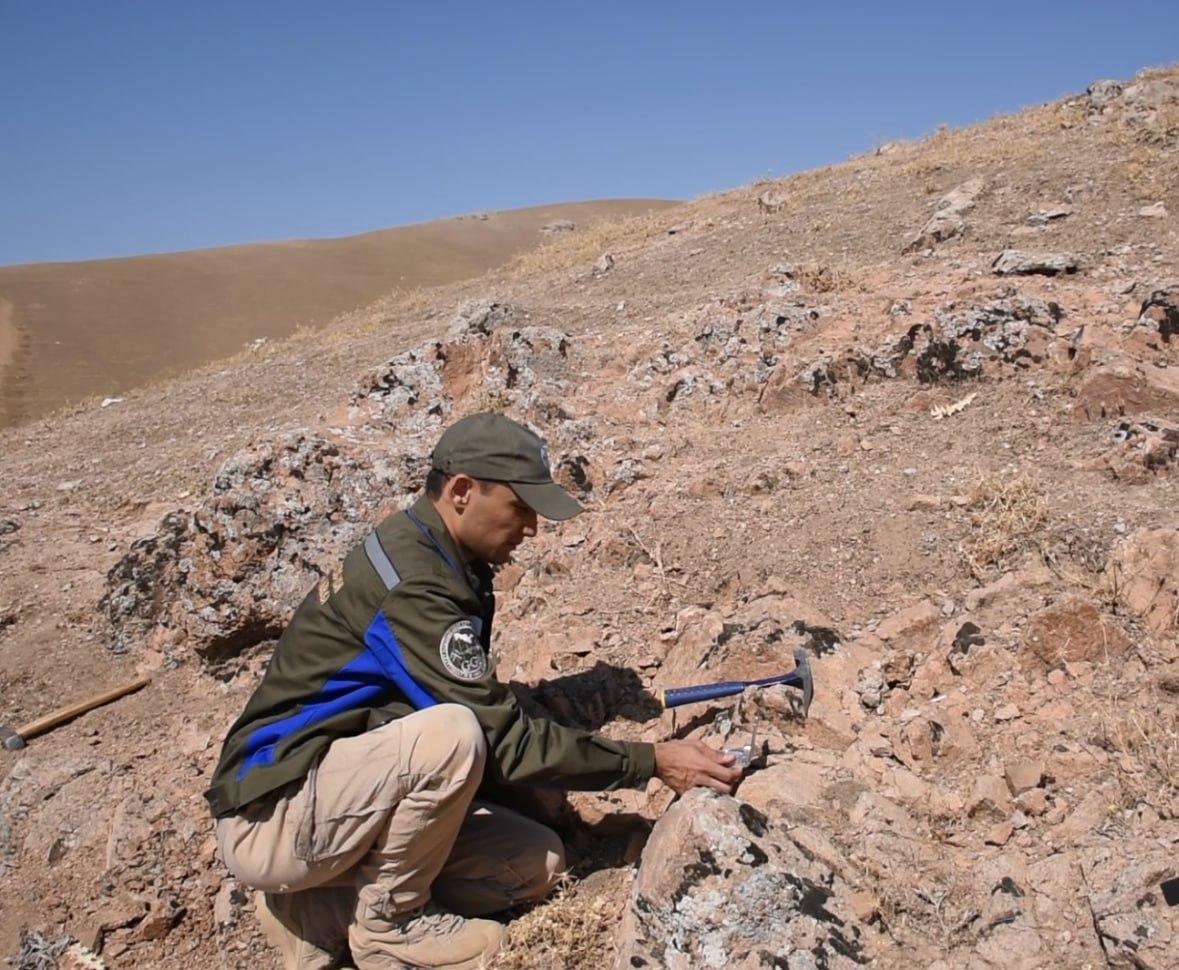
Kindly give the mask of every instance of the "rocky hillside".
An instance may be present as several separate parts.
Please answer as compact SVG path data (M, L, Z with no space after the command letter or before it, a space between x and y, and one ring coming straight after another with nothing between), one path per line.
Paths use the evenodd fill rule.
M393 290L407 292L475 277L542 243L555 234L593 227L599 222L667 207L670 203L653 200L604 200L469 215L338 238L262 243L114 259L0 267L0 426L19 423L91 397L112 397L149 382L180 375L197 366L281 339L301 328L322 329L339 315L369 304Z
M665 790L576 795L536 806L565 832L577 878L552 901L514 916L501 967L1174 967L1179 924L1161 886L1179 875L1179 487L1179 71L1167 69L964 130L886 146L842 164L566 237L480 280L381 303L342 322L331 341L309 335L126 399L3 433L0 475L0 720L9 724L146 670L153 686L0 758L0 948L19 967L278 967L250 918L251 899L218 864L202 797L224 730L245 702L294 603L378 517L411 500L439 429L463 413L494 406L545 431L560 477L591 511L539 536L499 573L498 670L538 712L627 739L701 736L716 744L745 744L756 727L755 761L734 797ZM661 713L660 688L788 670L805 649L817 682L808 718L786 689Z

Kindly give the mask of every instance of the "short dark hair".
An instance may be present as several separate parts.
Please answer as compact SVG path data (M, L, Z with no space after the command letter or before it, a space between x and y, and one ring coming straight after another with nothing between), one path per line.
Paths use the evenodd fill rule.
M425 495L431 499L438 499L441 495L446 482L451 476L436 469L431 468L427 475L425 482Z

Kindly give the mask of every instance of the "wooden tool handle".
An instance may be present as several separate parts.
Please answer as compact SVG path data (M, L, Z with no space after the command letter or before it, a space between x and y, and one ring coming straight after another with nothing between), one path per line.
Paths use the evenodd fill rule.
M131 682L108 690L84 700L57 710L27 723L16 730L23 739L33 738L83 714L143 688L151 682L151 677L143 676Z

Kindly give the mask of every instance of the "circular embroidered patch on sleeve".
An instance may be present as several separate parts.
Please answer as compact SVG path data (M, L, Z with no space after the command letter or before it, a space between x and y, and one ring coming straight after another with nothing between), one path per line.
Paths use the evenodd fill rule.
M453 624L444 632L439 645L440 656L444 667L452 676L465 681L476 681L485 677L488 671L488 660L472 622L464 619Z

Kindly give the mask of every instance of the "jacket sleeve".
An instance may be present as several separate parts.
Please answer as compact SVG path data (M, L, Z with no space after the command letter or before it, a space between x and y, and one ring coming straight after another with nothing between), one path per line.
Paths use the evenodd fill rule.
M391 641L381 647L392 652L387 662L400 667L408 684L398 682L402 690L419 709L431 703L458 703L475 712L489 743L489 768L497 782L527 785L552 785L579 790L603 790L641 786L654 774L654 749L651 744L616 741L560 725L548 719L527 717L509 688L494 677L480 639L480 618L467 615L444 581L429 575L405 580L388 594L381 609Z

